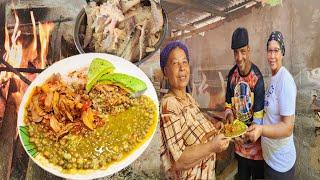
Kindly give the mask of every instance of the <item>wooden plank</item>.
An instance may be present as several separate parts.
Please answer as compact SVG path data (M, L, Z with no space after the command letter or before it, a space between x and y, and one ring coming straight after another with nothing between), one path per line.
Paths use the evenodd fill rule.
M169 21L169 24L172 24L171 27L172 28L180 30L193 30L197 28L191 25L186 24L188 25L181 25L178 23L174 21Z
M230 180L234 179L234 178L238 171L238 163L236 159L233 159L232 161L223 171L216 179L219 180Z
M225 9L225 12L230 12L242 7L254 1L252 0L248 0L244 1L240 3L233 6L229 7Z
M63 179L47 172L40 167L36 164L34 163L32 159L30 159L28 165L28 167L25 180L44 179L57 180L61 180Z
M182 6L192 7L193 8L208 12L215 15L224 16L225 13L216 9L211 5L207 4L203 4L206 3L201 1L201 0L164 0L167 2L175 4Z
M13 156L12 168L11 173L10 179L25 179L27 169L28 165L29 158L23 147L21 143L20 138L17 138L15 144L15 148Z
M212 29L216 28L223 24L224 24L224 20L222 20L215 23L211 24L210 24L206 26L199 28L188 33L187 33L177 36L169 38L167 41L178 40L182 39L189 36L193 36L193 35L208 31Z
M209 16L200 20L194 22L189 25L194 26L198 24L206 23L214 18L219 17L223 17L225 16L220 16L213 15Z
M17 122L17 118L16 107L14 99L11 93L9 93L6 107L5 112L3 124L0 133L0 137L1 141L0 142L0 179L2 180L6 180L10 178L12 162L13 151L14 149L14 144L17 132L16 128ZM9 92L14 92L14 81L12 78L10 81L9 88Z

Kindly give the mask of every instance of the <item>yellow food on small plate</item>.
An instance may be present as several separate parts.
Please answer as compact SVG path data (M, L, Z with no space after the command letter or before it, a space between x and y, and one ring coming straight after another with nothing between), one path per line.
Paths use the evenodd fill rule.
M246 131L248 127L247 126L245 123L237 119L232 123L228 124L227 123L224 127L224 135L229 138L233 138L238 137L244 134Z

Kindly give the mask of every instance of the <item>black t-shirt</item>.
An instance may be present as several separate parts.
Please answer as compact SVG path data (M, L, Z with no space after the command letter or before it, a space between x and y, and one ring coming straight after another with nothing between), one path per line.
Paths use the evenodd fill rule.
M232 109L236 117L237 117L241 120L246 122L246 124L251 124L253 118L263 119L264 99L265 91L264 86L264 82L263 77L260 71L256 65L252 63L251 68L248 74L244 76L240 75L240 73L236 65L231 69L228 75L227 83L226 98L226 102L225 109L229 108Z

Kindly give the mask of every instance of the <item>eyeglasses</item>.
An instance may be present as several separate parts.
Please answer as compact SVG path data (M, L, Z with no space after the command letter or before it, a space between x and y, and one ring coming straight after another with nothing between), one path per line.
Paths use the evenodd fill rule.
M273 54L271 53L277 54L281 51L280 50L279 48L275 49L268 49L267 52L269 54Z

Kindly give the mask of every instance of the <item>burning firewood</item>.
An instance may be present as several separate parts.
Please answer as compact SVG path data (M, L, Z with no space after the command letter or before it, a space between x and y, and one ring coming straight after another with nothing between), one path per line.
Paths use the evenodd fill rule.
M6 103L5 99L1 96L0 97L0 129L2 127L2 123L4 115L6 104Z

